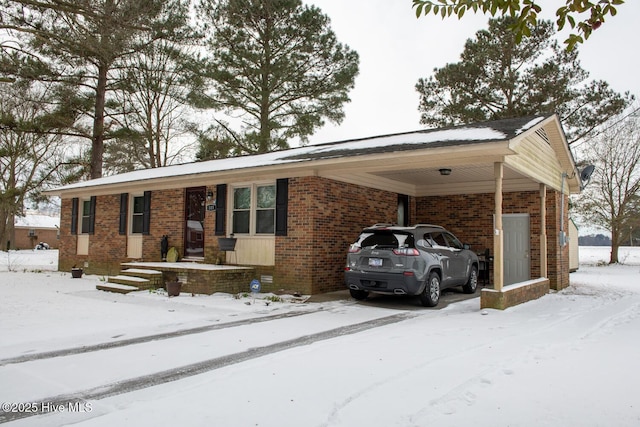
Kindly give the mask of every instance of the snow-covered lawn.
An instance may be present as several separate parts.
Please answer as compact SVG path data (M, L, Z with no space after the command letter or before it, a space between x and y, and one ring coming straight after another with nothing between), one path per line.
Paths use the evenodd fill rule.
M609 248L580 247L580 269L571 275L571 287L505 311L480 310L478 298L457 302L438 310L399 304L363 304L347 299L319 303L271 302L252 297L237 299L227 294L168 297L163 293L137 292L125 295L102 292L94 289L105 277L87 275L73 280L69 273L57 272L57 251L0 252L0 403L0 421L19 426L55 426L78 424L85 426L374 426L640 426L640 369L640 248L620 248L621 265L606 266ZM48 413L16 419L14 411L27 411L37 409Z

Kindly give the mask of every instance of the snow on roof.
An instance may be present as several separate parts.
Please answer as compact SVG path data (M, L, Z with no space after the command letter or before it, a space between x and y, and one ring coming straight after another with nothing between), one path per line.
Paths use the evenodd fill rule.
M27 211L26 216L16 217L15 224L16 227L33 228L43 229L48 228L54 229L59 228L60 218L59 216L52 216L40 214L28 213Z
M516 130L516 135L518 135L522 133L531 128L546 118L544 116L540 116L534 118L523 126L520 129Z
M268 153L190 163L150 169L139 170L68 185L53 190L62 191L91 187L190 175L195 175L215 171L227 171L309 161L378 153L388 153L425 148L429 148L508 140L531 128L551 115L541 115L539 116L499 120L475 124L462 125L448 128L420 130L412 132L393 134L300 147Z

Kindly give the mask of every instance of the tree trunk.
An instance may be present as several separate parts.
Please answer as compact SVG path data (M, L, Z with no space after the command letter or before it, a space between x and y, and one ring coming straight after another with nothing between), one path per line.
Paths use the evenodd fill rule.
M93 130L91 158L90 171L90 178L94 179L102 177L104 145L104 133L105 107L108 65L104 64L100 64L98 68L98 77L96 90L95 111Z
M618 251L620 244L620 234L618 229L614 227L612 228L611 249L610 259L609 263L612 264L618 263Z

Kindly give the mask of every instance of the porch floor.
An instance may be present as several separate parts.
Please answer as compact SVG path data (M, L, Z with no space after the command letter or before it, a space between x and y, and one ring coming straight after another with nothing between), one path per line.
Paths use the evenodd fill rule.
M130 268L153 269L164 271L184 270L205 271L239 270L244 269L252 270L254 268L231 265L224 265L210 264L191 262L127 262L120 265Z

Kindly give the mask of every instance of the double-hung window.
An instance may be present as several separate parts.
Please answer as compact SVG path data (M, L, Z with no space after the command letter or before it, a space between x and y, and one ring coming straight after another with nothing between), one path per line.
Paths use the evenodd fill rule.
M91 233L92 212L91 205L91 200L83 200L82 203L81 229L81 234L87 234Z
M273 235L275 231L276 189L276 184L253 184L253 185L234 187L232 194L232 233L237 234L262 235Z
M131 229L131 234L139 234L143 233L144 215L144 196L132 196Z

